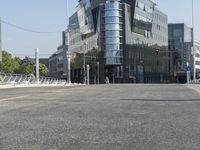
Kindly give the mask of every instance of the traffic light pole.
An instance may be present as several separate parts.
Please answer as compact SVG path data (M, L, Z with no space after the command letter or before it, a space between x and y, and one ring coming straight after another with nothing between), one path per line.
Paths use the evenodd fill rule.
M2 38L1 25L1 16L0 18L0 64L2 61ZM0 70L1 72L1 67Z

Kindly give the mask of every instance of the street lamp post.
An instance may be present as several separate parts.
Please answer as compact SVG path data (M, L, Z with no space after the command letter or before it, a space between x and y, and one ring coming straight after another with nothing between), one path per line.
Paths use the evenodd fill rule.
M0 18L0 64L2 61L2 38L1 25L1 16ZM1 69L0 67L0 71L1 73Z
M195 67L196 63L196 59L195 61L196 54L194 46L194 0L192 0L192 46L193 60L193 80L196 81L196 65Z

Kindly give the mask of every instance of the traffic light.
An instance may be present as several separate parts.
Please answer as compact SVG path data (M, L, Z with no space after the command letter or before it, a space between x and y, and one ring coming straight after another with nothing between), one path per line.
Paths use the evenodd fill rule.
M156 52L156 55L159 55L159 50L157 48Z

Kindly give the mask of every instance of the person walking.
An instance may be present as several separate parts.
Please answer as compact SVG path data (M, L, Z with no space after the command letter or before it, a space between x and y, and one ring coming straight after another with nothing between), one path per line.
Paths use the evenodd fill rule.
M109 84L109 80L108 76L106 76L105 81L106 84Z

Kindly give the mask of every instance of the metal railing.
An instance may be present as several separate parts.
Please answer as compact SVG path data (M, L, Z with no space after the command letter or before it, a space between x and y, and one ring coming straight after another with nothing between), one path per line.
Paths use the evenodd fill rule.
M190 84L200 84L200 79L198 79L190 81Z
M30 74L31 75L17 74L12 74L0 73L0 84L3 85L14 84L12 85L17 84L34 84L36 83L36 79L34 75ZM66 80L56 79L58 78L46 77L40 77L39 84L56 84L56 85L60 84L64 85L67 84Z

